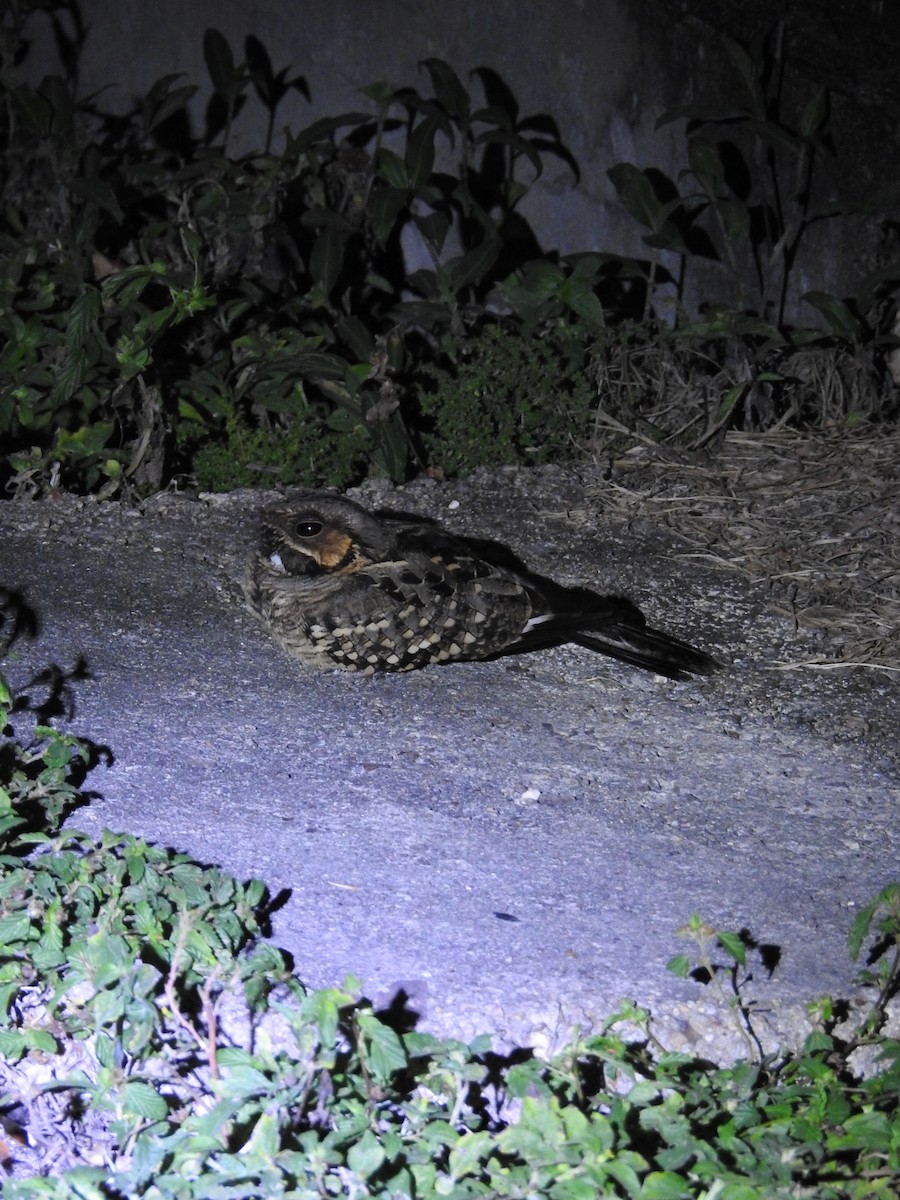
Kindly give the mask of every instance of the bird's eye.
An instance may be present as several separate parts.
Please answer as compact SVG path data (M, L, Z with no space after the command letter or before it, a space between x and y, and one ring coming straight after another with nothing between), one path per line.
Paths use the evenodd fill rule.
M296 535L302 538L311 538L321 533L323 526L323 522L313 519L305 519L298 522L295 527Z

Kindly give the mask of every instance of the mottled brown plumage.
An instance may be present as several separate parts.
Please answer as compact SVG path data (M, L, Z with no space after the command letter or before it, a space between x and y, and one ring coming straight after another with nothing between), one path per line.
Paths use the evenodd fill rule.
M570 641L677 680L714 671L718 664L706 654L647 626L640 611L626 600L558 586L507 562L509 555L493 553L428 524L374 516L352 501L333 493L309 491L265 512L261 550L250 562L244 587L249 604L275 639L305 666L374 672L403 671L454 660L483 659L507 651L534 649Z

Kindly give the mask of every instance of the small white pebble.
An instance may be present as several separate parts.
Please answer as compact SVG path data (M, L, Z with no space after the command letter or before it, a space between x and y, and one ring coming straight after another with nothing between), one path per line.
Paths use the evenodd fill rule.
M448 508L451 510L457 510L460 506L460 501L456 500L449 501Z
M530 787L520 795L520 802L534 802L540 799L541 791L534 787Z

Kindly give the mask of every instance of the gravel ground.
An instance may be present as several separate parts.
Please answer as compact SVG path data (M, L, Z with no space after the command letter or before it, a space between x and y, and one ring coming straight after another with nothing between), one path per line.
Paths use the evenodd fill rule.
M766 587L691 560L675 533L633 518L627 527L603 514L602 489L565 469L479 471L463 483L372 484L350 495L366 504L440 519L449 529L505 542L538 573L634 599L653 623L719 656L727 667L714 677L676 685L573 647L382 678L310 673L282 655L242 605L238 584L265 492L194 498L164 493L135 508L59 495L1 506L0 585L18 590L38 616L39 631L4 668L20 688L51 662L68 671L82 658L88 675L73 685L72 731L111 748L115 760L87 779L96 796L69 823L94 833L107 826L168 844L287 894L273 921L273 938L292 954L300 977L314 986L339 982L348 970L360 976L377 1002L404 990L426 1029L469 1037L481 1031L544 1048L557 1045L573 1023L596 1024L626 995L652 1007L670 1044L719 1054L742 1050L737 1033L705 990L669 976L665 961L685 948L675 931L695 910L722 928L744 928L779 952L773 974L757 965L749 994L759 998L758 1029L765 1043L796 1040L804 1030L803 1003L826 991L852 995L845 937L858 907L899 874L897 675L862 669L782 671L772 667L827 651L827 630L801 628L774 612Z

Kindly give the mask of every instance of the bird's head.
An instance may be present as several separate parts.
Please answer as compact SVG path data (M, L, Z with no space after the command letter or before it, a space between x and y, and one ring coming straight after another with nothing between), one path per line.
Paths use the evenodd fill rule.
M263 515L263 548L274 571L291 575L310 575L328 573L351 573L389 557L393 538L388 527L356 504L337 494L324 492L308 492L293 497L285 504L270 508Z

